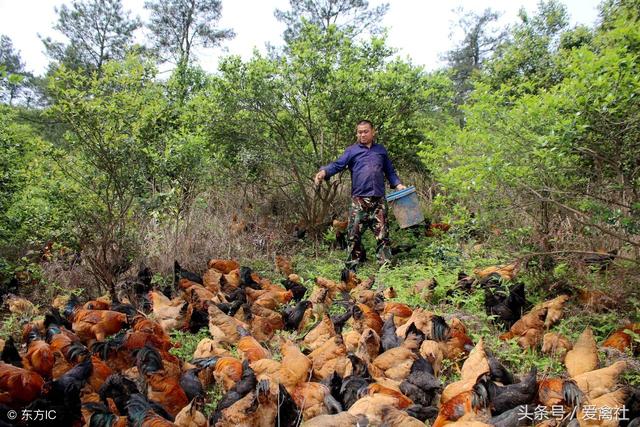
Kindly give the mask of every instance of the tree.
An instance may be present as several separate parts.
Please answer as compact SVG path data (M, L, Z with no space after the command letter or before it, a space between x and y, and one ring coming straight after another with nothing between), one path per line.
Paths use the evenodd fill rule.
M327 31L331 25L335 25L339 29L354 35L367 31L374 35L380 33L380 21L389 9L389 3L381 4L373 9L369 9L369 2L365 0L289 0L291 9L287 11L276 9L275 14L276 18L287 25L284 35L286 41L299 35L305 21L317 26L323 31Z
M366 42L354 42L350 34L330 25L326 32L307 22L297 38L290 41L283 55L266 58L257 54L246 64L236 57L227 58L221 65L221 75L215 79L210 101L213 111L207 116L225 123L224 134L218 134L217 140L228 141L227 155L233 156L235 165L233 175L236 179L244 177L259 185L263 195L287 200L287 211L296 214L310 227L322 224L332 211L339 214L343 210L334 205L347 180L345 173L319 188L313 188L313 176L320 166L335 160L342 150L354 142L354 127L357 121L365 117L373 121L379 129L379 134L396 162L396 166L409 165L416 156L417 147L422 139L417 122L418 112L428 108L424 100L425 86L421 69L399 60L390 60L392 52L380 38Z
M214 47L224 40L236 36L231 29L219 29L215 27L221 16L221 0L157 0L145 2L145 7L151 11L151 21L148 26L152 33L156 47L161 54L169 54L179 64L188 65L192 57L192 49L199 46L208 47Z
M465 13L459 20L458 25L465 35L461 43L445 55L452 72L457 91L456 102L459 106L463 104L472 88L471 78L473 72L479 70L486 59L505 38L507 34L503 31L489 28L491 24L497 21L499 14L491 9L486 9L480 14L469 12Z
M162 107L162 90L154 81L155 71L151 64L132 56L123 61L111 61L105 64L101 75L86 76L83 72L69 69L63 65L58 68L50 82L50 89L56 101L48 113L69 128L54 155L66 174L76 185L68 195L70 202L74 204L75 224L80 232L79 237L85 258L98 282L115 297L115 284L118 278L130 265L130 261L137 251L137 214L142 212L138 208L147 188L143 171L149 169L148 147L158 145L150 137L149 129L157 120Z
M129 12L123 11L122 0L74 0L69 8L67 4L55 9L59 16L54 28L60 32L69 40L67 44L55 41L50 38L42 39L49 56L60 63L76 69L82 68L89 72L96 71L100 72L105 62L112 59L123 59L127 50L132 44L134 31L141 26L138 18L129 18Z
M565 6L556 0L540 1L536 15L529 16L523 8L519 13L520 22L512 28L510 39L499 45L491 59L486 65L483 80L491 85L496 90L503 86L519 91L516 93L505 93L506 96L521 95L525 93L536 93L539 89L551 87L562 80L563 70L556 62L555 53L560 45L561 39L560 35L568 28L568 14Z
M0 38L0 100L12 105L13 101L18 97L20 93L28 84L28 79L32 76L25 69L25 64L23 63L19 52L15 51L12 40L3 34Z

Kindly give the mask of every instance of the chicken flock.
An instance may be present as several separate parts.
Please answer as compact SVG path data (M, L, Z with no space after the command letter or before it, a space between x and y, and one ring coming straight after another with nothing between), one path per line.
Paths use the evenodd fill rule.
M21 345L12 338L0 343L0 425L115 426L336 426L475 426L566 425L593 426L640 425L640 391L619 385L619 377L628 364L623 360L601 367L595 336L588 327L575 343L549 329L561 319L568 296L562 295L533 307L527 306L524 285L518 284L505 288L503 279L514 279L515 267L507 266L475 271L475 278L461 274L456 287L464 292L484 291L486 311L507 330L500 338L515 340L523 349L536 348L563 358L568 374L562 378L539 375L535 368L522 378L516 378L486 347L482 339L474 343L461 319L442 317L426 309L392 301L394 290L376 285L375 276L362 280L346 269L338 280L315 277L315 286L307 288L288 260L276 257L276 271L285 278L279 285L232 260L211 259L202 275L183 270L176 261L174 285L163 289L153 288L149 268L142 269L119 302L100 298L82 303L76 297L55 299L42 318L29 300L13 296L8 300L10 310L33 319L23 327ZM181 343L172 343L169 333L175 330L195 332L208 329L208 337L200 341L190 361L183 361L169 351ZM631 324L611 335L601 346L628 351L635 335L640 332L640 324ZM460 380L442 383L444 366L458 366ZM418 294L435 285L434 281L416 284ZM54 420L24 415L34 413L54 414ZM220 391L217 402L211 403L213 387ZM205 417L205 404L214 407L209 417ZM6 418L12 410L18 419Z

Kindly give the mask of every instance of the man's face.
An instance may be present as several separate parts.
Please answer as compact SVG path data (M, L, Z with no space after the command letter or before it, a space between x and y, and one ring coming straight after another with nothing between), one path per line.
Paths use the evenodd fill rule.
M375 130L367 123L357 125L356 134L358 142L364 145L369 145L372 143L375 136Z

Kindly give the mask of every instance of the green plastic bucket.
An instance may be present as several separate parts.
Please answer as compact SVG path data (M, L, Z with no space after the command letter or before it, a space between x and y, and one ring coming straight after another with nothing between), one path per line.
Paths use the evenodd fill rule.
M386 196L386 199L392 207L394 214L401 228L407 228L424 222L424 217L420 208L415 186L412 186L405 189L391 193Z

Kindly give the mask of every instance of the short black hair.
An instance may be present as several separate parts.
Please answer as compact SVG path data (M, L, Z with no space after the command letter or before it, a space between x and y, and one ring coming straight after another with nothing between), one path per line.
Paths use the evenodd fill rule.
M367 124L373 129L375 128L373 124L370 120L363 119L358 122L357 125L358 126L362 125Z

